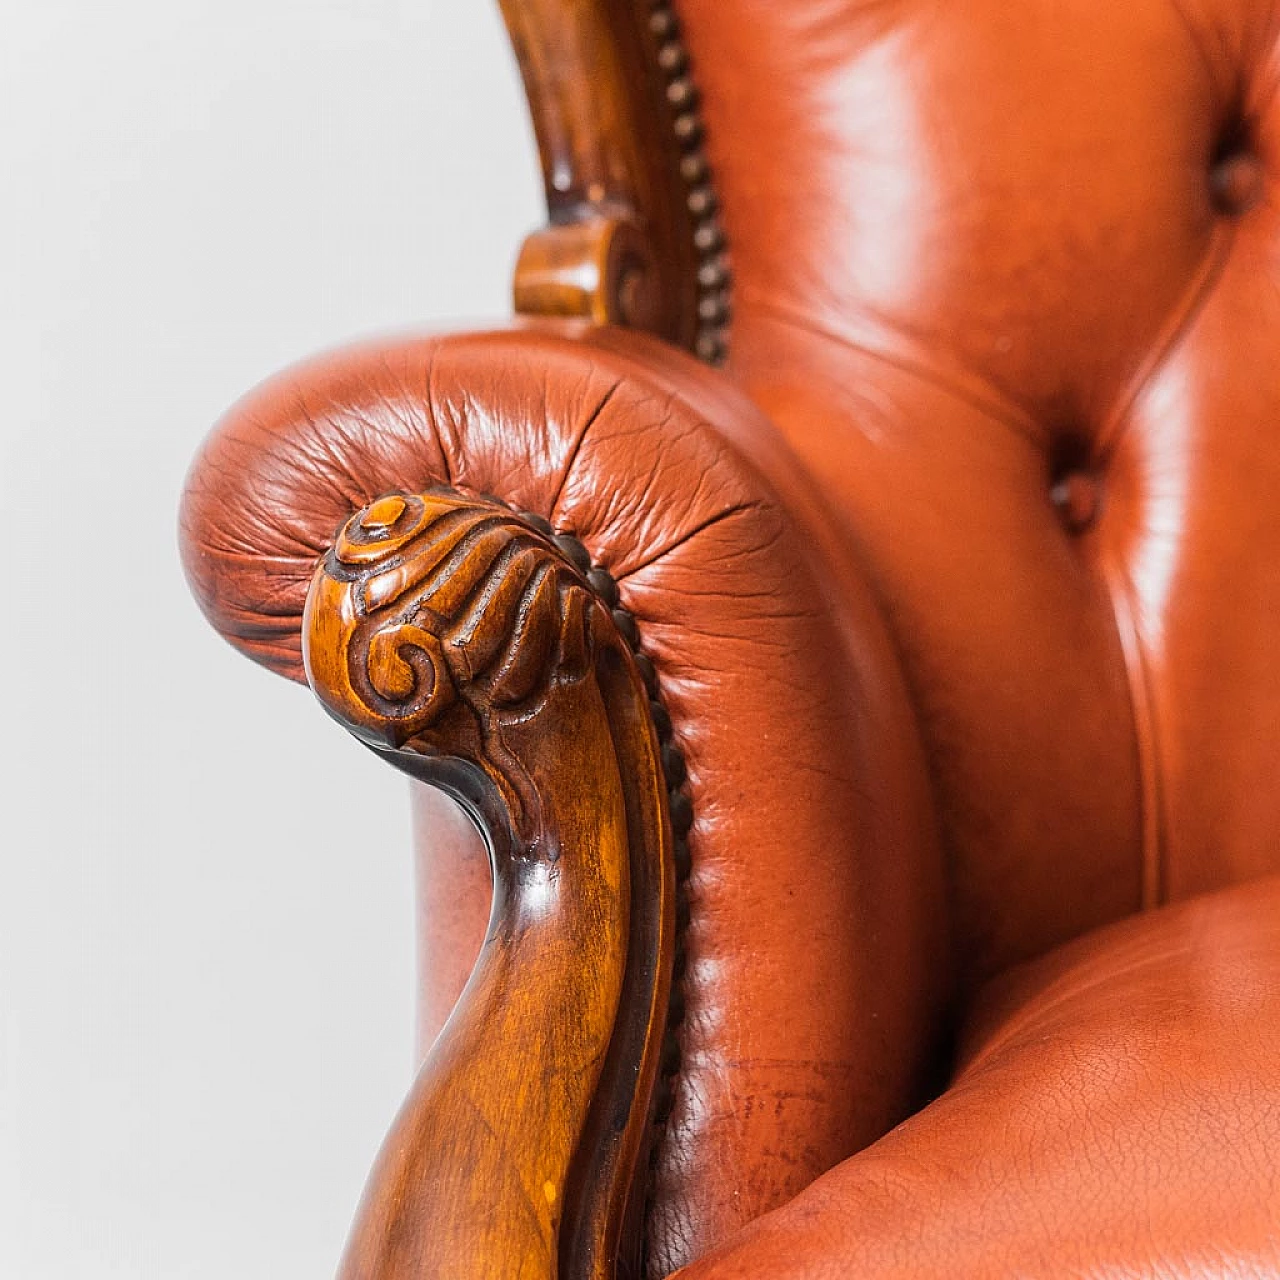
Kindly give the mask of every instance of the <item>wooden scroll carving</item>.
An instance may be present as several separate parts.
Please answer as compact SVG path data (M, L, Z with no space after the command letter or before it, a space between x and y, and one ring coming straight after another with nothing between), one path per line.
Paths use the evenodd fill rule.
M664 761L646 684L653 672L634 650L634 623L616 609L616 589L576 540L488 498L437 490L384 497L350 519L314 576L304 619L304 651L309 681L328 710L372 748L409 773L443 787L461 800L486 835L495 881L494 906L485 947L457 1008L424 1064L372 1172L341 1272L342 1280L550 1280L638 1275L645 1167L672 982L675 878Z
M716 364L724 358L730 279L690 62L670 0L499 0L523 76L541 156L551 226L527 238L515 274L515 309L525 314L579 315L652 331Z

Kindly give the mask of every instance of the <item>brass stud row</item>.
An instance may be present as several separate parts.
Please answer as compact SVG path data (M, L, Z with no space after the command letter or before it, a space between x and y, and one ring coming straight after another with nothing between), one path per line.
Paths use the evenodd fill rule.
M666 78L665 96L673 114L673 129L680 147L680 173L686 184L686 206L694 224L693 240L698 259L697 282L697 324L694 347L697 357L714 366L723 363L727 353L727 327L730 316L730 275L725 252L725 242L707 158L702 145L703 131L698 109L698 91L689 72L689 58L670 0L654 0L649 19L649 29L657 45L656 63Z

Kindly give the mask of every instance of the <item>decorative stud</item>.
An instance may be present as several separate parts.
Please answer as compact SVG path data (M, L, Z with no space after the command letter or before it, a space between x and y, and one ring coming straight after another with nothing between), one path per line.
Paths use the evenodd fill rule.
M696 353L700 359L709 364L719 364L725 356L725 344L717 331L712 329L700 333L696 339L695 348Z
M716 197L710 187L705 185L694 188L687 197L686 203L690 213L696 218L705 219L716 210Z
M663 770L669 786L673 790L678 788L685 782L687 775L686 764L682 753L673 745L669 743L662 747L661 753Z
M669 81L666 90L666 95L670 104L678 110L689 110L697 99L697 92L692 80L687 77L681 76Z
M588 575L592 567L591 557L587 550L577 538L567 534L553 534L552 539L553 543L584 577Z
M628 611L616 607L612 612L613 621L628 643L633 650L639 648L639 632L634 619Z
M682 156L680 162L681 177L691 186L705 182L709 174L709 167L704 153L699 150L695 150Z
M698 255L697 298L698 325L694 339L694 352L707 363L719 364L727 353L724 337L729 310L724 295L729 283L729 274L720 257L725 242L716 218L717 200L710 182L709 165L701 148L702 124L697 111L697 88L689 70L689 56L680 36L679 24L669 0L656 0L650 15L649 27L658 45L655 56L658 67L666 78L665 95L675 113L672 126L681 150L679 161L680 174L687 186L686 205L695 222L694 243Z
M694 237L695 246L705 255L716 254L723 247L723 235L717 222L713 220L708 220L701 223L695 228Z
M588 582L593 589L604 601L611 610L617 607L619 600L618 586L612 576L605 569L598 567L592 567L587 575Z
M649 24L651 32L659 39L666 39L676 34L676 24L674 13L665 5L658 5L650 16Z
M680 790L672 794L670 802L670 815L674 832L678 839L682 839L687 835L693 824L693 807L687 795Z
M725 264L720 259L713 259L703 263L700 267L698 273L698 280L703 289L710 291L720 289L727 283L728 273Z
M670 41L659 49L657 61L663 71L670 75L678 75L684 70L688 61L687 54L682 44L678 41Z
M725 299L721 293L708 293L700 299L698 307L699 318L711 324L722 324L727 317L727 309Z
M677 137L682 143L692 146L697 144L701 137L701 123L697 115L690 111L678 116L674 122L673 127Z
M655 699L650 702L650 714L660 739L668 738L674 730L669 716L663 704Z
M554 537L554 530L549 520L537 513L523 511L518 513L523 520L545 536ZM500 499L490 499L504 506Z
M687 878L691 870L691 859L687 843L682 840L675 843L674 858L677 876L681 881Z
M658 687L657 674L652 662L645 654L638 652L634 656L635 662L644 683L651 697L656 694Z

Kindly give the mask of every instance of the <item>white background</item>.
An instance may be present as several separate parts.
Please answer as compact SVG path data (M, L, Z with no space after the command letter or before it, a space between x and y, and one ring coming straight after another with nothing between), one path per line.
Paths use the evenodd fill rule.
M329 724L304 691L250 665L212 634L187 596L175 549L176 508L185 469L204 431L241 392L282 364L360 333L506 315L510 267L521 236L542 219L535 155L518 81L493 0L0 0L0 575L0 1276L23 1280L318 1280L332 1274L366 1170L412 1072L410 867L403 785Z

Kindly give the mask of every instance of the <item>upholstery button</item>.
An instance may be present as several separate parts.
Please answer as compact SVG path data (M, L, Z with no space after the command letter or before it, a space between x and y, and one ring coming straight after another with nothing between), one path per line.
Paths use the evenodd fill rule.
M1260 197L1262 188L1262 169L1258 156L1245 152L1236 152L1224 158L1214 165L1210 173L1210 186L1214 204L1219 211L1228 214L1239 215L1254 205Z
M1051 498L1066 529L1073 534L1083 533L1096 519L1100 503L1099 486L1095 477L1084 472L1077 471L1066 474L1051 489Z

